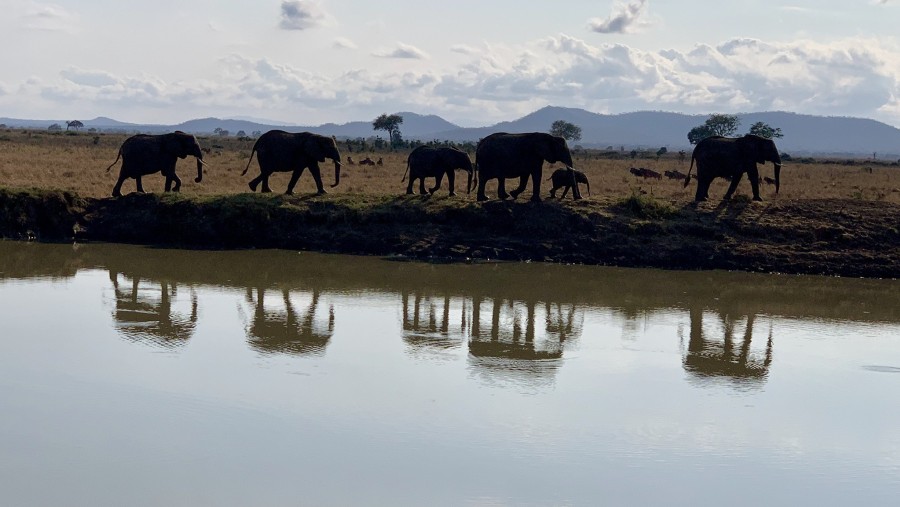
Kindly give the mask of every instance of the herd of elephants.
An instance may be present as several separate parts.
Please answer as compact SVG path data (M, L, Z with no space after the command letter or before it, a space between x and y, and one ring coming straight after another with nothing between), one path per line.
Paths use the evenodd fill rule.
M576 170L565 138L541 132L527 133L494 133L480 140L476 148L474 164L466 152L452 147L419 146L410 153L407 163L409 178L407 193L413 193L413 181L419 180L419 193L426 194L424 178L435 178L435 186L427 190L432 194L440 188L443 177L447 176L451 195L455 195L455 170L464 170L468 173L467 192L477 187L477 201L486 201L485 185L488 180L498 179L498 198L516 197L524 191L530 177L532 182L532 201L540 201L543 162L564 164L566 168L553 172L551 198L559 188L564 188L562 198L572 189L574 199L581 199L578 183L588 184L584 173ZM685 188L690 181L693 164L697 162L697 180L696 201L706 201L711 181L718 176L732 181L723 199L730 199L745 172L752 186L753 200L760 200L757 164L774 163L776 193L780 185L781 158L772 139L749 134L738 138L712 136L698 142L692 154L691 167L685 180ZM271 192L269 177L273 172L292 172L286 193L291 195L303 171L309 167L319 194L325 193L318 163L333 160L335 170L334 187L339 184L342 160L334 138L307 132L291 133L280 130L271 130L258 137L242 175L247 174L255 152L261 173L248 183L253 192L262 184L261 192ZM120 148L115 162L108 167L107 172L122 159L122 165L112 195L120 196L124 179L135 178L137 192L143 192L141 176L159 172L165 177L165 191L179 191L182 182L175 173L177 159L193 155L197 160L197 176L194 182L201 182L203 174L203 152L195 137L180 130L172 133L157 135L138 134L126 139ZM508 178L519 178L519 186L507 193L504 182Z

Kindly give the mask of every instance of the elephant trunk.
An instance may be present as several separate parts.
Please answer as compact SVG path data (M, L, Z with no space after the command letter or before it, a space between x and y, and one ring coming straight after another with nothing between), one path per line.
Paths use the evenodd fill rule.
M467 184L467 194L470 193L472 187L474 171L470 168L468 171Z
M590 185L589 180L585 179L585 182L587 189L588 196L591 196Z
M335 175L335 183L331 186L332 188L337 187L340 181L340 175L341 163L338 159L334 159Z

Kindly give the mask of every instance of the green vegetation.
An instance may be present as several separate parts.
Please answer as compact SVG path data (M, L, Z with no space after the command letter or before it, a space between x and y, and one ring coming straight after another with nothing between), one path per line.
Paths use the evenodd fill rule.
M582 139L582 131L581 127L563 120L557 120L552 123L550 131L549 131L551 135L562 137L568 141L578 141Z

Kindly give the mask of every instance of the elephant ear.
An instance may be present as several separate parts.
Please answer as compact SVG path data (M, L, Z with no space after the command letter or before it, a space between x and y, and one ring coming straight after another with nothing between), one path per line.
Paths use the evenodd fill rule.
M542 159L551 163L557 163L554 146L556 139L552 136L548 134L542 134L535 140L534 144L535 150Z
M325 162L325 152L322 148L321 144L315 136L310 135L306 137L302 145L303 148L308 156L320 162Z
M768 144L770 140L757 136L748 134L738 139L737 142L741 156L745 159L752 159L758 164L765 164Z
M168 154L182 159L186 158L187 154L180 136L178 132L166 135L166 136L163 142L164 151Z

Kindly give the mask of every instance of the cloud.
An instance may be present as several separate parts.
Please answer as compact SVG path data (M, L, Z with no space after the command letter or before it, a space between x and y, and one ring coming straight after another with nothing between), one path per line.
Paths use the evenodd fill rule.
M639 23L641 18L645 13L647 9L647 0L637 0L630 3L618 6L618 9L605 19L596 18L591 20L589 24L592 31L600 33L627 33L631 31L635 25Z
M76 33L79 22L79 16L58 5L32 2L29 8L22 17L24 26L29 29L47 31L55 31L69 33Z
M279 25L280 28L286 30L305 30L324 25L328 19L328 15L318 2L314 0L283 0L281 4L281 19Z
M319 123L359 119L388 110L412 110L489 123L519 117L547 104L613 113L652 109L707 114L714 111L730 113L769 110L784 110L810 114L871 117L900 126L900 46L884 38L846 38L827 43L811 41L774 42L740 37L712 45L700 44L686 50L647 51L621 44L597 44L562 34L515 46L486 44L470 54L464 45L457 52L462 63L439 71L412 66L406 71L352 69L332 75L281 61L233 54L216 62L216 73L202 80L174 81L157 76L116 74L109 69L64 68L55 79L34 78L18 83L5 82L0 109L33 117L35 111L74 117L129 111L130 115L180 114L179 121L194 116L250 115L279 118L292 123Z
M390 50L385 50L374 52L373 56L385 58L410 59L428 59L429 57L425 52L413 46L399 42L398 41L396 49Z
M349 39L341 37L337 37L339 38L334 39L332 46L337 49L358 49L358 45Z

